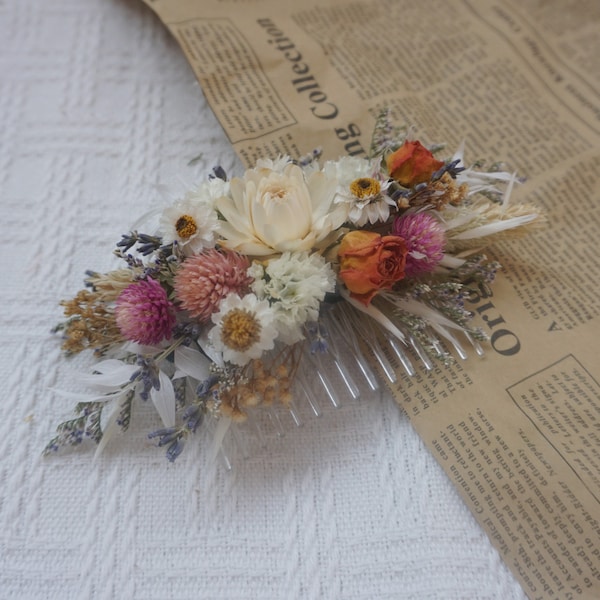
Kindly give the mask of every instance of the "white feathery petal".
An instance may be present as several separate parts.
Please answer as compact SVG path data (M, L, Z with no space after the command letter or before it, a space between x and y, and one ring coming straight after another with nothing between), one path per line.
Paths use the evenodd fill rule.
M121 349L125 355L129 353L138 355L149 356L155 355L161 353L165 348L168 343L165 339L165 341L159 345L155 345L153 346L140 344L136 342L126 342L121 348Z
M120 396L125 390L122 389L112 392L94 395L85 395L78 392L71 392L55 388L48 388L49 391L67 399L75 400L78 402L106 402Z
M169 377L160 370L159 375L160 389L151 388L150 396L165 427L173 427L175 424L175 406L176 402L174 390L172 383Z
M461 258L448 254L444 254L443 258L437 265L448 268L452 268L452 269L461 267L466 261L465 259Z
M472 211L467 213L459 214L455 217L447 221L439 221L447 232L453 229L461 227L472 221L474 217ZM445 210L442 216L445 217L447 212L455 212L451 211Z
M115 359L108 359L99 363L93 367L97 374L81 374L77 377L79 381L95 389L113 389L120 388L129 382L131 377L139 368L135 365L128 364Z
M533 221L539 216L535 213L530 214L497 221L468 230L456 235L449 235L449 240L467 240L490 235L527 224Z
M460 160L459 166L465 169L456 175L456 180L459 185L464 183L468 185L469 189L468 195L470 196L483 191L490 191L499 192L500 190L494 186L494 182L506 182L513 183L517 180L514 173L510 173L505 171L497 171L487 172L477 171L471 168L465 168L464 157L465 141L463 140L452 157L450 161Z
M360 311L370 316L387 330L404 343L406 339L404 334L393 324L389 318L384 315L381 311L371 304L367 306L351 297L350 293L346 289L340 288L339 293L343 298Z
M209 359L219 367L224 367L225 365L223 358L222 352L216 350L213 345L208 336L208 331L205 329L201 335L197 340L198 344Z
M102 436L96 448L93 459L96 460L100 455L108 444L108 443L120 429L117 422L121 407L121 403L118 401L113 404L112 410L102 429Z
M508 206L510 198L514 185L517 181L516 172L511 175L511 179L509 181L506 189L503 196L502 203L503 208L506 208Z
M480 172L471 169L467 169L467 170L461 173L457 175L457 180L459 180L462 173L468 173L470 181L479 181L483 182L496 181L510 181L514 176L514 174L506 171Z
M106 359L97 363L93 365L93 370L99 373L104 374L110 373L123 367L136 368L132 366L117 359Z
M174 363L176 368L186 376L193 377L199 381L203 381L209 377L210 371L210 360L202 353L192 348L185 346L178 346L174 352Z

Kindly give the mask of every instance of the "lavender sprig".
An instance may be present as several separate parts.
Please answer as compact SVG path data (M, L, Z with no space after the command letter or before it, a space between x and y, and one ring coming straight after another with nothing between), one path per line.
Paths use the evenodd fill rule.
M76 405L75 410L76 417L65 421L59 424L56 430L58 435L53 438L46 446L43 452L44 455L58 451L61 447L70 446L75 446L81 444L86 437L92 439L95 443L99 443L103 434L101 427L101 414L105 404L102 402L81 402Z

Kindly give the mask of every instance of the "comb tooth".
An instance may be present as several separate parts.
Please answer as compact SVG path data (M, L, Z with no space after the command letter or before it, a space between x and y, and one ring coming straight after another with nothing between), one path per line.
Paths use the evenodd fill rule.
M336 391L328 377L323 371L319 369L316 373L318 379L322 387L330 401L335 408L339 408L341 405L341 401Z
M397 357L408 376L413 377L416 373L412 364L410 360L402 349L398 343L397 339L387 333L385 336L389 346L391 347L396 357Z
M456 352L461 359L461 360L465 360L469 357L465 351L459 342L455 339L454 338L451 342Z
M267 408L267 414L270 420L270 421L274 428L278 437L281 438L285 436L285 430L280 418L279 413L272 407Z
M481 357L485 355L485 352L482 347L478 340L474 339L469 333L465 332L464 334L467 339L473 347L477 355Z
M230 458L228 453L227 453L223 447L221 447L219 451L219 456L223 465L223 466L227 471L231 471L233 469L233 465Z
M379 383L377 377L370 367L370 366L362 354L363 353L356 354L355 352L354 358L357 365L371 392L379 391Z
M294 401L293 400L289 403L288 410L296 427L300 427L304 424L299 414L298 410Z
M335 366L337 369L350 395L353 400L358 400L360 397L360 392L358 387L351 376L348 370L344 364L341 359L337 358L334 361Z
M362 353L360 346L353 329L344 314L340 311L330 311L328 314L328 324L333 332L337 333L337 337L341 340L346 341L351 351L352 358L358 367L361 374L369 387L370 391L377 391L379 388L379 383L377 377Z
M413 336L409 336L409 342L411 346L419 358L425 369L429 371L433 370L434 366L430 358L426 353L424 349L420 343Z
M303 383L302 387L301 392L308 403L315 417L320 417L322 414L322 410L318 401L314 396L308 389L306 383Z
M339 408L342 404L340 396L331 381L329 377L321 365L317 364L313 356L309 351L304 351L303 361L309 365L322 389L334 407Z
M388 360L378 340L374 339L367 342L375 358L379 364L389 382L393 384L397 382L397 377L392 366Z

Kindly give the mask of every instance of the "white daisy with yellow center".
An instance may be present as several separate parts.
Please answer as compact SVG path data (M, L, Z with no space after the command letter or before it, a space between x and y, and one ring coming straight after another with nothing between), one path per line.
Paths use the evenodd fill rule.
M387 194L389 182L381 178L379 166L376 161L355 157L346 156L334 161L327 162L323 169L325 173L338 179L336 203L346 203L350 206L348 220L359 227L368 223L386 222L390 214L390 207L397 205Z
M215 326L210 330L208 337L214 349L222 354L223 360L241 366L247 364L250 360L260 358L265 351L273 349L275 340L278 334L275 321L275 313L266 300L260 300L253 294L248 294L241 298L236 294L229 294L220 304L219 311L211 316Z
M159 230L165 244L176 242L181 246L185 255L189 256L200 253L203 249L214 247L216 238L216 230L218 226L218 217L214 207L214 195L224 192L222 186L213 189L212 182L207 182L188 194L182 199L165 209L160 217Z

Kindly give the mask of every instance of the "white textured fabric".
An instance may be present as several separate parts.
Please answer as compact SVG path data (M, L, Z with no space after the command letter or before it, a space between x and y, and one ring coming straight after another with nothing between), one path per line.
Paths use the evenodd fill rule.
M137 411L130 436L120 438L95 462L92 449L41 459L41 452L58 422L69 415L73 403L56 395L51 389L79 390L75 375L90 359L63 360L57 339L48 332L61 317L58 301L80 290L84 269L106 270L114 265L110 250L136 217L160 202L159 182L174 185L179 175L187 180L219 163L231 172L239 163L207 105L181 52L151 12L136 0L11 0L0 3L0 78L1 325L0 372L3 393L0 402L0 598L31 599L309 598L314 599L523 599L523 593L409 423L387 394L335 409L326 405L323 418L311 420L279 441L273 436L230 474L208 460L208 438L200 436L173 465L145 437L157 423L151 412ZM195 170L186 165L196 155L201 157Z

